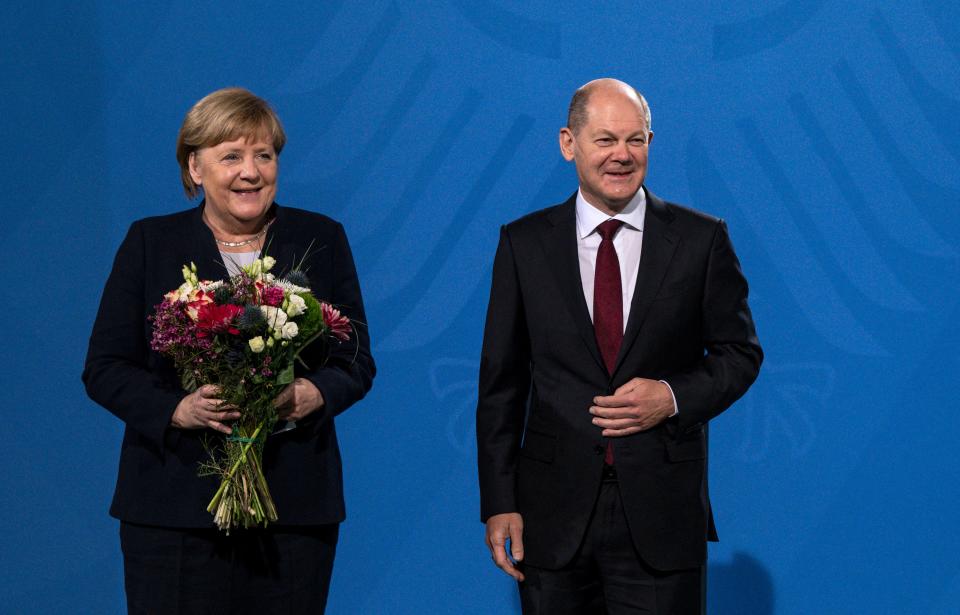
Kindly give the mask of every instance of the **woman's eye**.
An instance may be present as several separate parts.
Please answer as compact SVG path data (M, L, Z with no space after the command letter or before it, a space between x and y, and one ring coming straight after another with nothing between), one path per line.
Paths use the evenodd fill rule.
M269 161L273 160L273 155L269 153L260 153L257 158L263 161Z
M224 161L228 162L232 162L240 160L240 158L238 154L234 153L229 153L225 155L224 155L222 159Z

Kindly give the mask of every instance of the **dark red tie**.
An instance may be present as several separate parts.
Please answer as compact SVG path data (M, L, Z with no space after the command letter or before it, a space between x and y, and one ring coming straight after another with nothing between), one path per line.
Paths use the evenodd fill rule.
M612 376L623 337L623 307L621 277L619 261L613 242L613 238L622 224L620 220L611 219L597 226L597 232L602 238L597 255L594 284L593 309L593 317L596 339L607 370ZM605 453L605 463L613 465L613 452L611 444L608 440Z

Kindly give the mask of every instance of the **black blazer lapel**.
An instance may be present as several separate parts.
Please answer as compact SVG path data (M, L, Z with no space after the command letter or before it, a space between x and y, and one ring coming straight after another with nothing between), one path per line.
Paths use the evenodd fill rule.
M547 259L567 307L590 354L601 370L606 371L596 340L593 326L583 292L576 238L576 193L563 204L550 213L548 219L552 226L547 231L542 238Z
M273 207L275 218L268 231L266 238L266 253L276 259L278 265L271 272L279 278L287 273L302 260L308 249L313 252L323 249L330 249L325 246L311 245L309 243L301 245L294 240L295 230L290 228L290 219L284 216L284 209L275 203Z
M210 229L206 225L202 218L204 203L203 202L193 211L189 241L193 244L186 246L186 251L197 254L196 266L198 278L202 280L218 280L225 279L228 275L213 235Z
M672 216L663 201L647 190L647 203L644 224L641 255L631 307L615 370L619 368L634 343L655 298L680 241L679 234L670 227Z

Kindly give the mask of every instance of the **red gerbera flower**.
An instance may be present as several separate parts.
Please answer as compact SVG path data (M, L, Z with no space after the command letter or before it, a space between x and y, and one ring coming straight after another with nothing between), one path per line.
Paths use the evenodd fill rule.
M199 308L197 322L198 336L205 337L211 333L216 333L226 331L231 334L235 335L239 335L239 330L233 326L233 321L244 309L240 306L231 304L219 305L212 303L206 303Z

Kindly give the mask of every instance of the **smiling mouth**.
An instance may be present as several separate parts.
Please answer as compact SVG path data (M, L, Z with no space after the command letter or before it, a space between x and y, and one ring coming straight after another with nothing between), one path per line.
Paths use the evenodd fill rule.
M258 188L242 189L232 189L233 192L239 194L253 194L259 192L263 187L256 187Z

